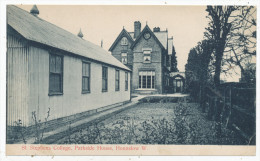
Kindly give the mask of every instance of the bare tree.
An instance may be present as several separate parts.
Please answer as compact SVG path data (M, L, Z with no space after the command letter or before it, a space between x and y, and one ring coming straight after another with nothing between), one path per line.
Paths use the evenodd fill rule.
M242 74L246 74L244 69L251 60L253 58L256 56L256 8L252 6L243 6L237 11L237 15L233 16L232 27L226 44L225 57L223 61L224 65L226 65L226 71L233 68L229 68L232 66L238 66L240 69Z
M232 25L230 22L231 14L239 8L235 6L207 6L206 12L207 11L208 12L208 16L207 17L209 20L209 25L207 29L206 27L207 33L206 31L205 35L208 39L212 39L214 40L215 58L215 64L214 83L216 87L219 87L220 83L221 65L221 64L225 49L228 35L230 33Z

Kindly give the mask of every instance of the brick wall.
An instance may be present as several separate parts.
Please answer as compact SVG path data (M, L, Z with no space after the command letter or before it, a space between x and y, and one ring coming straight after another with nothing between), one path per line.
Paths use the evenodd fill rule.
M133 65L132 78L133 84L132 86L133 92L137 92L136 89L138 89L139 81L139 71L146 70L151 70L155 71L155 91L150 93L162 93L162 50L159 45L152 36L149 40L146 40L142 37L139 41L135 46L133 50L134 59L133 60ZM151 58L151 63L143 63L143 48L150 48L152 49Z
M129 40L128 41L128 45L121 45L121 44L119 40L118 42L112 51L112 55L121 62L121 54L122 52L126 52L128 57L127 56L128 62L129 63L124 65L128 66L131 70L132 69L133 61L133 54L131 49L130 48L131 44Z

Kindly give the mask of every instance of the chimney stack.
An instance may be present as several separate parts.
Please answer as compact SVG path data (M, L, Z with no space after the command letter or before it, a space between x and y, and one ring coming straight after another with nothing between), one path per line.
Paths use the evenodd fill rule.
M154 27L153 30L153 32L160 32L160 27Z
M134 38L137 38L141 32L141 23L139 21L135 21L134 24Z
M36 5L33 5L32 10L31 8L30 13L34 15L34 16L38 16L39 15L39 11Z

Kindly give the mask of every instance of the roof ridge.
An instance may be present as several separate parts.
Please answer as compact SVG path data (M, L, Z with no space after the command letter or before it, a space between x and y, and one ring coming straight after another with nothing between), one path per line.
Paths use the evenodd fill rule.
M11 27L15 27L14 30L15 30L24 37L29 40L62 50L69 52L73 54L81 56L95 60L121 68L126 70L130 69L124 65L110 54L107 50L87 40L79 38L78 36L56 25L38 17L36 17L25 10L14 5L7 5L7 24Z
M82 39L78 37L78 36L63 28L61 28L61 27L54 24L50 22L49 22L46 20L42 18L38 17L36 17L30 14L31 13L27 11L22 9L23 8L20 8L14 5L10 5L16 7L17 8L31 16L37 18L35 19L40 19L42 21L46 22L51 25L64 31L69 33L73 36L81 40L87 41L88 42L99 47L101 47L85 39ZM104 50L103 47L102 49Z

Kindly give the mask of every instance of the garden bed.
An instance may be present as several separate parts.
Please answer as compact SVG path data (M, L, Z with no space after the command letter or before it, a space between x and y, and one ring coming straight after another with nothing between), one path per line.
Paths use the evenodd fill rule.
M148 98L140 100L140 102L144 102L144 100L149 100L153 103L140 103L134 107L126 110L102 121L93 123L90 125L75 132L71 133L69 131L67 136L53 143L56 144L176 144L209 144L218 145L216 144L226 145L239 144L239 141L234 133L231 131L223 129L222 138L216 138L215 125L215 121L209 121L204 114L200 112L198 105L195 103L187 103L178 98L176 103L162 103L163 101L168 102L175 101L175 98L151 98L153 99Z

